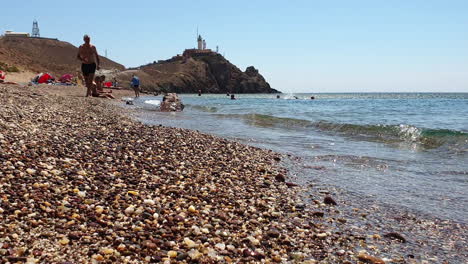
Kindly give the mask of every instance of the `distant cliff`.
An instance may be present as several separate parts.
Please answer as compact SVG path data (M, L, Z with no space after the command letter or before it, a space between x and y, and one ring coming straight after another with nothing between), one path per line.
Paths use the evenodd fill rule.
M139 67L135 72L140 77L143 90L151 92L154 91L163 91L181 93L196 93L200 90L204 93L278 93L279 91L273 89L259 72L252 66L248 67L245 72L242 71L219 54L213 52L195 53L189 54L184 53L184 56L176 56L169 60L157 62Z

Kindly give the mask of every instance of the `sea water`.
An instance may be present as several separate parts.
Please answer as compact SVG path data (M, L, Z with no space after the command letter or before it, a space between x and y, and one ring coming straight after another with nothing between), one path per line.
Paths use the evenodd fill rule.
M323 183L347 190L358 196L371 197L387 204L466 224L468 220L468 93L354 93L332 94L280 94L280 99L276 99L276 94L236 94L237 101L225 95L180 95L185 107L182 113L162 113L157 111L161 97L144 96L134 101L135 106L139 110L139 119L145 123L193 129L299 157L304 168L324 168L320 174L314 170L301 175Z

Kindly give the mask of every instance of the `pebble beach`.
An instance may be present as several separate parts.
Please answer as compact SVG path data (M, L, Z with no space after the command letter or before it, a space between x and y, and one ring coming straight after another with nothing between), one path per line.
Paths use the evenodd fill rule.
M356 220L376 213L374 208L358 208L327 192L315 193L313 188L290 177L290 169L283 166L283 161L289 158L274 152L242 144L192 130L159 126L148 126L134 120L130 110L119 107L117 101L84 97L85 91L82 87L66 87L1 85L0 93L0 263L348 263L454 263L441 258L431 258L419 253L409 254L404 246L411 242L410 233L383 228L386 224L374 220L367 222L356 231ZM443 230L440 243L455 241L448 251L461 260L465 258L466 228L431 224L411 218L411 230ZM115 91L116 97L132 94L128 91ZM373 234L367 230L380 230ZM437 242L426 247L436 247ZM445 231L452 228L454 232Z

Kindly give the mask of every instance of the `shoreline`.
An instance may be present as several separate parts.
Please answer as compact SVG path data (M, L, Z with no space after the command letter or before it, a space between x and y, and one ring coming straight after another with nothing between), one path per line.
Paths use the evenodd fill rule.
M128 111L100 99L79 97L85 93L84 88L56 87L25 87L0 85L4 120L0 119L2 156L1 185L0 194L2 198L0 220L9 224L0 229L0 259L8 261L34 259L44 262L61 262L66 261L87 262L125 261L132 263L171 260L175 261L256 262L355 263L358 258L369 263L417 263L407 256L397 256L400 242L383 239L383 232L374 238L351 236L342 227L347 221L339 220L334 212L342 209L340 203L335 207L318 200L305 204L300 195L305 189L285 180L286 172L277 161L284 159L275 153L191 130L143 125L130 119ZM372 244L375 239L392 248L388 254ZM420 263L438 263L421 256ZM119 91L121 97L133 91Z

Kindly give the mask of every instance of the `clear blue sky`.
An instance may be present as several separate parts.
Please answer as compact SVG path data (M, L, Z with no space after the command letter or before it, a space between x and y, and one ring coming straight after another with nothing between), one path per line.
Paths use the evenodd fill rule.
M196 47L195 37L197 25L209 48L215 49L217 44L227 58L243 70L253 64L273 87L285 92L413 92L417 91L468 92L468 1L401 0L335 1L277 1L273 0L199 1L187 0L155 1L75 1L73 5L66 1L23 1L3 3L0 17L0 30L31 31L33 18L38 20L42 36L58 38L76 45L81 44L83 34L89 34L102 55L108 50L108 57L129 67L142 65L156 60L169 58L187 48Z

